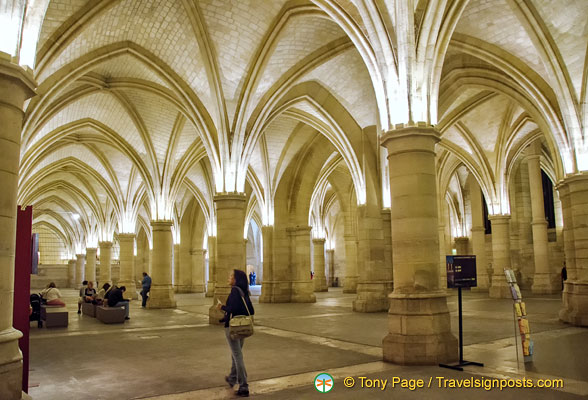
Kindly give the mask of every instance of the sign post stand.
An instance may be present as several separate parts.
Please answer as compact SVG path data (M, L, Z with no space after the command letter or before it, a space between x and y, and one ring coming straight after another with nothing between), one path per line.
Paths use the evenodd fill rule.
M475 256L446 256L447 278L448 288L458 288L458 310L459 332L459 361L456 365L439 364L440 367L463 371L463 367L468 365L479 366L483 366L483 363L464 360L463 355L463 329L462 306L462 287L473 287L477 286L476 271L476 261Z

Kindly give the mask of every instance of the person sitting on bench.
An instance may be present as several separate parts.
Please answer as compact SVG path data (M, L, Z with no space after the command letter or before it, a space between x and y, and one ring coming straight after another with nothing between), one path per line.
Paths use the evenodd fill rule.
M65 307L65 303L61 299L61 295L60 291L56 287L55 282L50 282L46 288L41 293L42 298L46 300L46 305L52 305Z
M129 314L129 301L123 298L123 294L126 290L125 286L118 287L114 286L110 291L106 297L107 301L109 307L125 307L125 320L130 319Z
M83 298L85 303L92 303L95 301L96 295L96 291L93 287L93 282L89 281L87 287L84 292L84 296Z
M101 305L105 303L104 300L111 289L111 285L109 283L105 283L95 296L95 303L93 304Z
M88 285L88 281L86 280L85 279L82 283L82 287L80 289L79 294L78 305L78 309L77 313L80 314L81 314L81 306L84 301L85 295L85 291Z

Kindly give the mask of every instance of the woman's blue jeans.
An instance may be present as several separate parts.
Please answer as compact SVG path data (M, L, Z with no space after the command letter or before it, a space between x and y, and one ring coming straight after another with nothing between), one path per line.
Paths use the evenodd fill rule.
M244 343L244 339L237 339L235 340L231 339L229 332L229 328L225 326L225 333L232 355L232 361L231 370L228 379L231 384L239 383L239 389L248 390L247 375L243 357L242 348Z

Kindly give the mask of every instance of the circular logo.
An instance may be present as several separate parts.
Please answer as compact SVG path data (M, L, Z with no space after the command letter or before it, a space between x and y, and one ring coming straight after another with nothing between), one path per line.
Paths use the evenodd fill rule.
M331 391L334 385L334 381L332 376L326 373L322 373L318 375L317 375L314 380L314 385L317 391L324 393Z

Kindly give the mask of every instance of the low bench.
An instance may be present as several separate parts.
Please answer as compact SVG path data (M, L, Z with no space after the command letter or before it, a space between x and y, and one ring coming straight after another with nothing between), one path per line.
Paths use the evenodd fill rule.
M65 307L61 306L41 305L41 318L45 323L46 328L58 327L68 327L68 313Z
M124 323L126 314L125 307L112 307L96 306L96 318L102 322L106 324L119 323Z
M96 317L96 310L97 306L96 305L92 303L88 303L84 302L81 306L82 314L92 317Z

